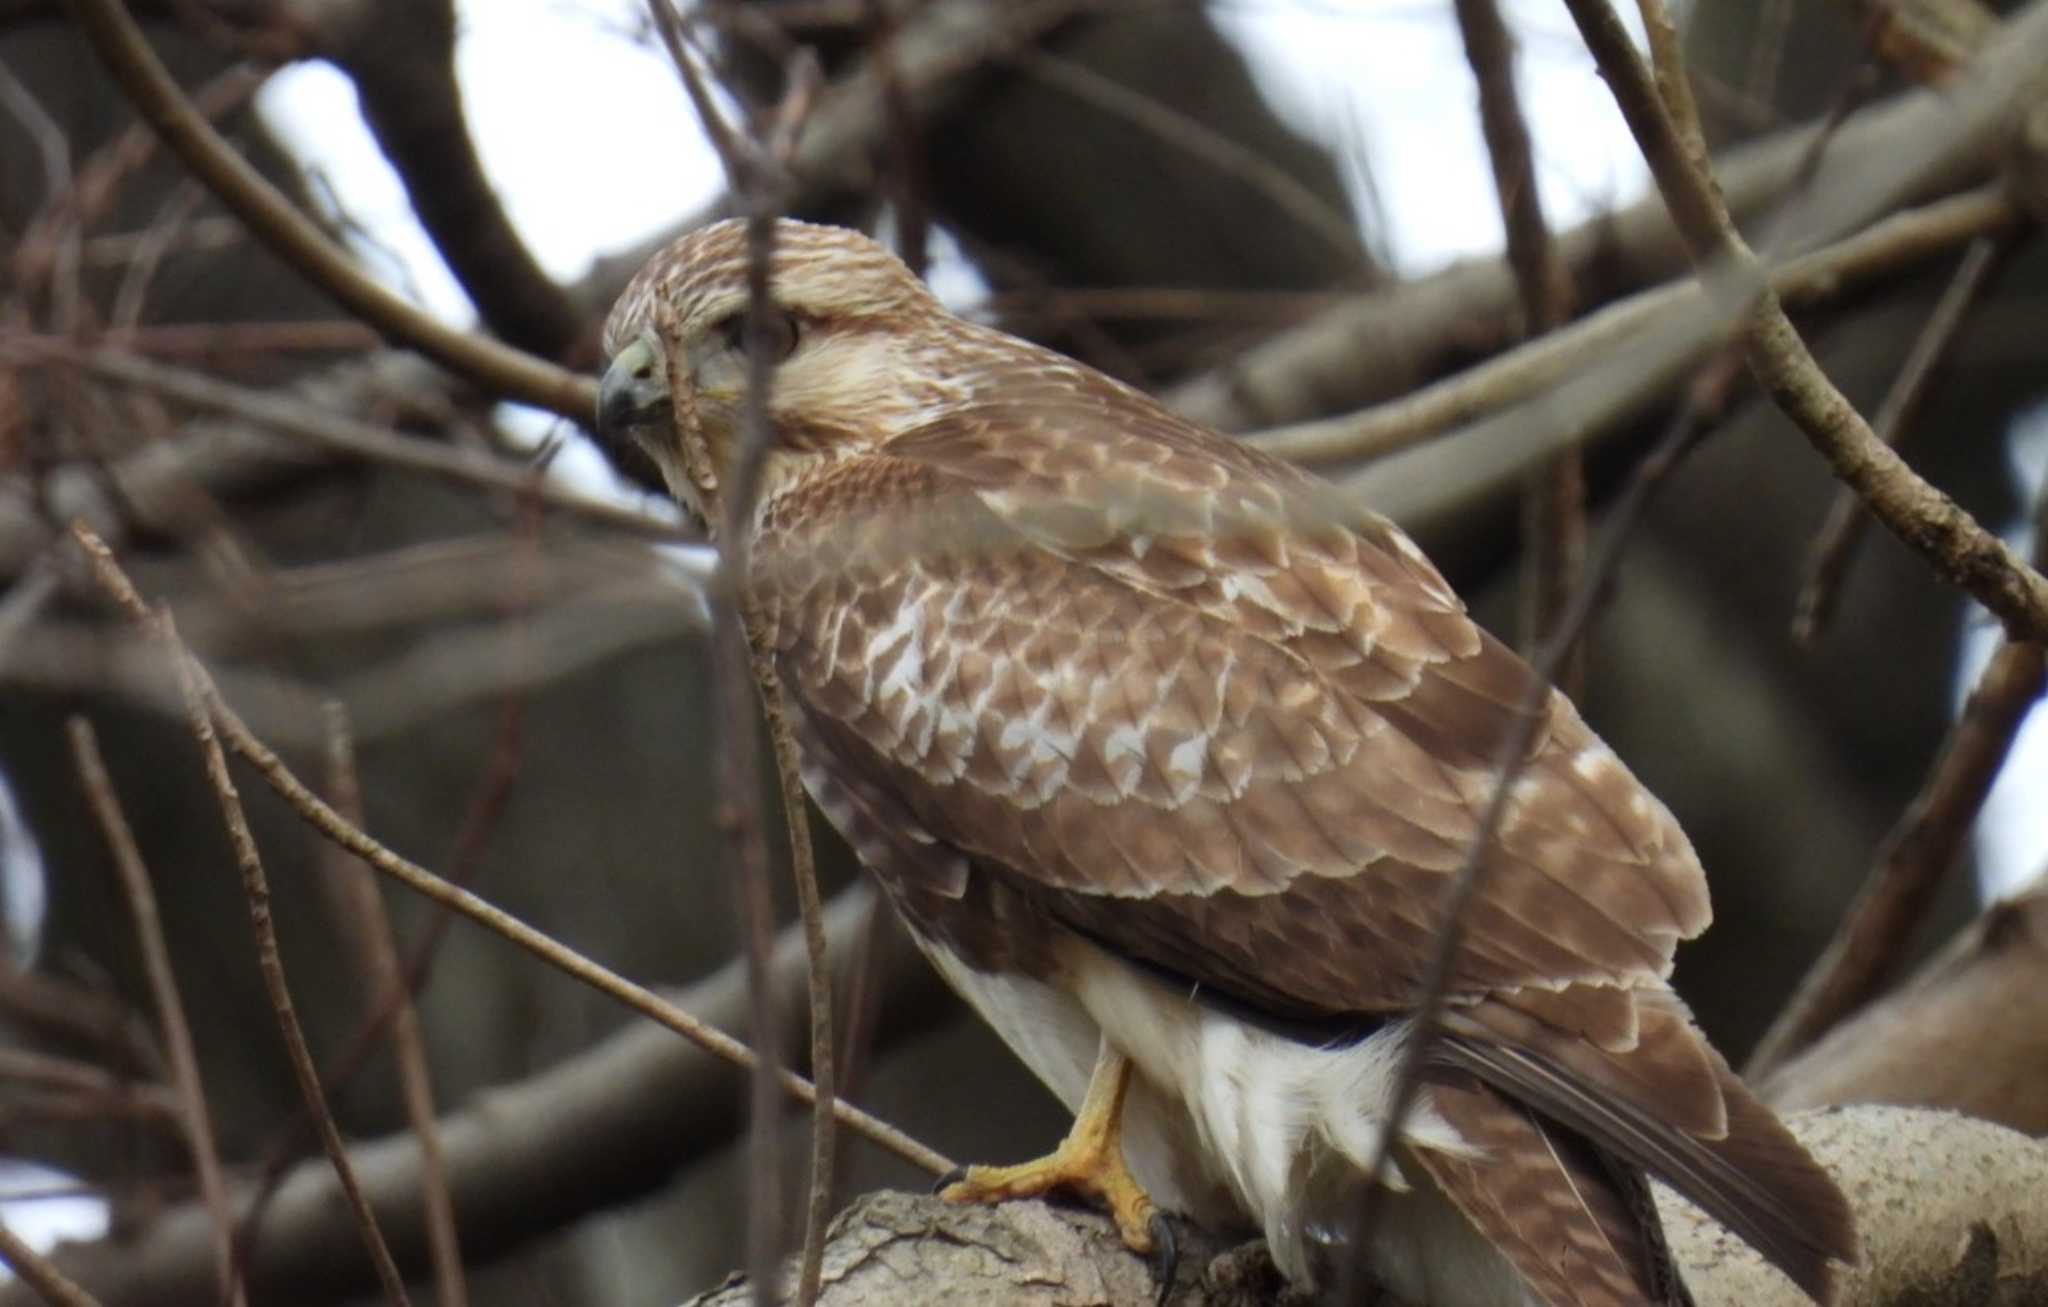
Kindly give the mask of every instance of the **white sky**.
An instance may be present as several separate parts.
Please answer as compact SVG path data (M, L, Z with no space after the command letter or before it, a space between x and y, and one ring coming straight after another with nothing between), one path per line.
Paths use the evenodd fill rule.
M640 0L460 0L463 29L457 60L471 131L514 221L547 271L563 280L578 278L595 255L631 244L699 208L721 189L715 161L662 54L631 42ZM1501 229L1474 109L1475 94L1447 3L1346 0L1216 0L1215 18L1252 60L1264 90L1298 127L1323 138L1359 142L1373 161L1375 185L1389 208L1384 245L1402 271L1412 274L1500 248ZM259 95L261 110L372 240L374 267L443 316L468 321L474 314L411 215L401 188L360 122L349 81L327 65L284 70ZM1508 0L1507 10L1522 39L1521 88L1537 139L1539 182L1550 218L1560 225L1633 198L1645 185L1641 161L1560 7L1545 0ZM1997 831L1981 856L1987 887L2000 892L2039 866L2048 842L2048 809L2018 776L2039 777L2048 766L2048 734L2038 717L2021 742L2027 765L2012 767L1988 811ZM6 1205L5 1219L46 1245L58 1236L90 1237L99 1227L93 1204L68 1202ZM667 142L668 158L649 152L651 142ZM2038 464L2024 484L2040 484Z

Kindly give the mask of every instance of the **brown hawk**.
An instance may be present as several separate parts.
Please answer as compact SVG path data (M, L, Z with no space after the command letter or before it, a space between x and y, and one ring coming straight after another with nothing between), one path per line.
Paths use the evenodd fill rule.
M1421 1098L1397 1139L1390 1195L1361 1255L1385 1284L1413 1302L1601 1307L1688 1302L1666 1253L1643 1173L1658 1174L1823 1301L1856 1245L1849 1211L1835 1186L1708 1045L1666 982L1675 944L1709 924L1705 877L1676 823L1555 691L1530 701L1532 670L1482 629L1408 538L1304 473L1173 415L1148 396L1043 348L953 316L882 246L851 232L784 221L774 240L772 448L754 517L750 595L794 710L810 793L879 879L932 962L1079 1117L1054 1156L1018 1167L972 1168L948 1196L987 1199L1071 1186L1105 1199L1133 1248L1152 1246L1156 1203L1218 1226L1257 1224L1288 1277L1307 1282L1341 1254L1361 1172L1374 1155L1448 886L1481 825L1498 750L1525 701L1541 703L1537 733L1494 835ZM727 222L686 235L642 270L609 317L600 430L650 454L678 498L713 524L745 408L745 229Z

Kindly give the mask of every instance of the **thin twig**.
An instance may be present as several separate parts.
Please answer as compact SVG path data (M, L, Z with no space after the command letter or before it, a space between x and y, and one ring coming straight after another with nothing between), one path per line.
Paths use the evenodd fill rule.
M365 353L379 348L380 339L372 329L355 319L327 318L298 321L146 323L96 332L92 338L98 347L125 350L151 358L196 361L223 368L267 366L270 360L262 356L281 353ZM74 342L51 336L15 336L30 350L41 348L53 352L71 349Z
M0 967L0 1011L13 1019L47 1029L59 1037L102 1049L127 1071L152 1075L163 1069L145 1022L107 993L39 972Z
M54 347L45 339L0 333L0 359L15 357L33 361L55 357L72 361L91 374L145 389L182 403L241 418L338 453L536 501L551 509L632 534L671 541L688 539L688 533L664 518L587 496L550 482L532 471L486 455L404 436L256 388L239 386L195 371L153 361L113 349L74 350L67 345Z
M490 391L584 423L595 410L595 381L481 335L454 328L413 305L370 278L306 216L240 157L195 107L161 63L120 0L66 0L114 78L172 151L278 255L350 310L391 338Z
M718 524L721 566L714 589L715 615L712 634L714 713L721 741L715 819L725 836L726 882L737 889L757 1060L752 1080L748 1145L748 1265L755 1302L779 1302L783 1243L779 1136L780 1104L774 1086L780 1044L769 954L775 929L760 797L756 730L749 689L760 646L751 630L747 583L752 514L773 436L768 407L776 358L771 344L775 307L769 282L774 248L776 187L765 154L719 114L668 0L648 0L656 25L708 139L724 164L729 186L747 210L747 305L742 334L747 367L744 409L736 465L722 492ZM656 314L672 375L678 333L671 313ZM683 393L684 378L670 375L673 393Z
M1755 1083L1806 1049L1873 998L1904 959L1904 943L1921 921L1944 876L1956 863L1988 795L2003 768L2018 731L2048 686L2048 665L2042 645L2006 637L1986 664L1920 789L1880 846L1864 885L1830 941L1750 1057L1744 1076ZM2048 486L2037 493L2034 556L2048 561Z
M862 0L869 37L868 61L878 76L883 111L889 126L886 136L887 164L880 191L888 197L893 210L896 250L913 275L923 280L927 270L931 221L924 135L907 89L896 50L901 24L889 0Z
M401 967L389 915L370 869L358 858L339 851L333 865L334 883L348 908L344 915L360 955L370 1006L378 1013L389 1004L391 1036L407 1117L419 1143L424 1222L434 1275L436 1307L466 1307L469 1300L424 1038L418 1013ZM335 808L359 827L364 824L352 733L344 706L329 700L323 711L327 735L328 786Z
M717 112L667 0L650 0L656 25L747 217L746 392L736 462L719 506L720 584L714 633L715 698L724 744L719 772L720 820L727 827L732 877L740 888L755 1045L762 1051L754 1079L750 1156L749 1264L756 1301L780 1299L781 1215L774 1026L777 1007L772 989L773 906L762 834L754 724L741 687L750 675L765 710L783 803L807 951L814 1104L810 1184L796 1298L797 1307L812 1307L820 1289L832 1179L834 1080L831 974L794 738L771 656L751 598L750 561L755 509L775 434L769 407L779 355L773 347L778 313L771 284L777 220L790 186L788 165L815 100L816 64L801 60L791 69L785 101L755 141L728 125ZM662 316L663 341L675 342L674 323Z
M1455 6L1465 51L1479 88L1480 116L1503 222L1507 254L1522 305L1526 336L1543 336L1568 322L1572 311L1571 276L1547 222L1541 204L1530 134L1517 94L1514 73L1514 41L1494 0L1456 0ZM1574 444L1551 457L1530 475L1523 493L1524 576L1522 636L1526 653L1540 647L1578 589L1586 548L1585 481L1581 448ZM1585 661L1575 646L1560 668L1556 683L1567 695L1577 693L1583 679Z
M1730 301L1748 303L1747 358L1752 372L1781 409L1893 533L1930 562L1938 574L1977 598L2015 637L2048 641L2048 580L1877 439L1868 424L1821 370L1770 288L1757 259L1736 230L1705 163L1676 125L1630 36L1606 0L1567 0L1567 5L1635 137L1668 208L1697 265L1724 267L1726 274L1708 277L1708 285ZM1647 14L1662 14L1661 0L1638 0ZM1664 23L1649 23L1654 47Z
M107 770L90 720L74 715L66 724L82 787L105 837L133 917L144 969L153 999L199 1191L213 1225L219 1301L238 1305L246 1299L235 1273L234 1221L190 1026L172 967L150 876Z
M176 1091L116 1074L95 1064L26 1049L0 1047L0 1081L50 1089L68 1096L89 1098L116 1115L135 1117L159 1117L181 1127L185 1104Z
M1896 447L1925 399L1968 314L1990 284L2011 242L1987 234L1974 239L1912 346L1873 421L1874 432L1887 446ZM1830 619L1868 518L1854 492L1839 488L1808 554L1792 627L1793 638L1801 645L1812 645Z
M205 673L178 637L168 610L157 610L147 626L172 660L185 701L189 728L203 755L206 775L218 801L242 878L264 984L297 1080L389 1302L405 1307L409 1302L404 1283L364 1193L327 1101L290 993L272 916L267 878L221 746Z
M99 1307L98 1300L64 1275L4 1224L0 1222L0 1259L23 1281L32 1287L53 1307Z
M124 264L146 236L133 233L89 238L84 234L110 210L121 194L124 180L153 158L159 143L148 127L137 122L108 140L78 169L74 182L48 196L38 213L29 222L9 258L17 288L25 295L36 294L66 256L64 247L76 241L83 264L104 264L110 251ZM239 106L262 85L268 75L246 66L234 66L197 88L190 97L199 112L213 120ZM232 219L221 219L233 226L236 241L246 240L246 228ZM61 324L66 316L60 312L52 316Z
M320 834L356 854L381 874L474 921L568 975L666 1027L733 1065L749 1070L757 1064L753 1051L723 1032L701 1022L643 987L592 961L499 908L400 856L343 818L299 780L222 699L203 667L193 663L220 735L230 749L256 769L275 792ZM839 1123L934 1176L948 1173L955 1164L947 1157L915 1141L892 1126L842 1101L833 1110ZM103 542L90 529L75 523L71 532L85 550L101 584L133 619L146 620L151 612ZM779 1075L784 1092L806 1104L816 1099L810 1082L784 1069Z
M791 840L791 860L807 954L811 1074L816 1089L805 1234L796 1298L800 1307L814 1303L821 1288L826 1226L830 1221L834 1178L835 1131L830 1106L837 1092L838 1067L835 1037L832 972L809 825L806 795L799 775L797 746L782 685L770 659L756 654L755 679L761 694Z

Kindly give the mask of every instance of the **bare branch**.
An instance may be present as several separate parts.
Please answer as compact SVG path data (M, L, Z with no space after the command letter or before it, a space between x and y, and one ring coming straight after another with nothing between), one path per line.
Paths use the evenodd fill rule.
M1896 448L1925 399L1968 314L1989 287L2010 248L2010 242L1987 234L1972 241L1952 278L1907 355L1874 420L1872 429L1885 445ZM1868 519L1854 491L1839 489L1817 534L1806 562L1805 577L1795 607L1793 638L1802 645L1812 645L1828 621Z
M1508 261L1514 272L1527 336L1540 337L1563 325L1571 317L1572 280L1542 210L1529 132L1516 91L1513 40L1494 0L1458 0L1455 6L1467 58L1479 86L1480 114L1505 233ZM1580 581L1586 548L1585 487L1582 455L1576 446L1561 450L1530 476L1523 494L1525 557L1522 635L1525 652L1534 651L1555 629ZM1575 646L1559 667L1558 684L1567 694L1576 693L1583 679L1584 663Z
M1357 413L1265 430L1247 438L1277 455L1312 466L1385 456L1445 434L1449 428L1533 399L1661 323L1708 312L1707 293L1697 282L1686 281L1639 292L1571 325L1406 396ZM1816 307L1987 234L2010 232L2025 220L2000 188L1992 187L1941 200L1888 217L1856 235L1778 266L1770 282L1790 307ZM1713 347L1713 333L1698 332L1701 354ZM1699 361L1695 356L1673 361L1683 364Z
M586 362L572 357L578 349L594 352L596 323L542 270L512 224L484 169L467 124L454 66L457 20L452 0L383 0L367 6L355 5L339 41L322 43L356 86L364 119L404 184L422 225L475 305L485 326L507 343L545 358Z
M420 1145L422 1202L438 1307L466 1307L469 1299L423 1034L409 981L401 966L388 912L369 868L360 859L329 845L338 854L333 860L334 883L349 910L340 915L349 924L368 983L366 987L374 1017L387 1004L391 1006L390 1030L408 1121ZM353 739L344 706L330 700L323 714L327 726L329 787L335 808L358 826L363 824L361 794L356 772Z
M67 723L75 761L86 796L105 835L134 920L142 959L157 1013L186 1138L201 1195L213 1223L218 1287L222 1303L239 1304L246 1300L235 1274L232 1215L190 1026L172 967L151 879L107 771L90 721L74 716Z
M183 648L167 610L158 610L148 626L174 663L187 706L188 723L203 755L207 777L218 800L243 881L265 987L299 1085L388 1300L399 1307L410 1303L404 1284L363 1190L329 1107L291 996L272 919L267 878L214 726L215 712L196 660Z
M1303 421L1325 413L1407 393L1474 351L1504 346L1505 337L1474 339L1474 330L1513 322L1517 290L1505 261L1485 260L1458 265L1431 278L1354 298L1235 357L1230 364L1168 393L1170 406L1197 421L1226 430L1247 430ZM1792 255L1851 234L1901 206L1986 180L2005 163L2010 115L2040 99L2035 74L2048 58L2048 11L2038 4L2020 12L2002 40L1941 95L1912 94L1859 115L1836 134L1821 170L1799 193L1796 211L1779 214L1783 251ZM1581 224L1560 237L1561 250L1588 300L1675 274L1686 266L1686 254L1661 199L1653 197ZM1826 126L1808 124L1730 153L1719 168L1729 207L1746 223L1779 210Z
M1842 1111L1800 1113L1785 1122L1795 1136L1843 1184L1870 1245L1884 1252L1847 1271L1839 1307L1880 1307L1908 1303L2034 1302L2048 1291L2048 1251L2036 1237L2048 1182L2048 1145L2010 1129L1947 1112L1859 1105ZM1182 1273L1161 1293L1141 1260L1125 1250L1105 1217L1031 1201L968 1208L925 1197L880 1192L856 1202L834 1225L832 1280L823 1307L936 1307L957 1302L1075 1301L1112 1307L1306 1307L1314 1298L1289 1291L1256 1243L1224 1251L1212 1236L1189 1227ZM1759 1255L1663 1185L1651 1185L1674 1262L1698 1302L1753 1307L1811 1307L1811 1300ZM745 1307L752 1286L736 1280L689 1300L685 1307ZM1929 1167L1929 1158L1970 1158L1969 1166ZM1392 1302L1381 1294L1355 1301Z
M651 1023L634 1023L592 1047L521 1082L499 1085L439 1121L449 1179L469 1256L488 1258L559 1230L582 1216L632 1200L669 1182L679 1169L726 1152L744 1122L729 1070ZM370 1282L368 1264L336 1255L349 1249L353 1234L331 1170L317 1158L295 1166L264 1213L247 1270L251 1293L261 1302L305 1302ZM128 1240L68 1247L57 1262L112 1307L189 1307L209 1294L211 1279L210 1222L199 1203L171 1206ZM417 1135L407 1130L356 1146L352 1153L403 1265L416 1274L427 1269L422 1163ZM952 1010L936 975L908 941L892 939L876 982L887 995L877 1036L879 1050L898 1048L928 1031L937 1013ZM670 998L680 1008L743 1028L748 1007L743 964L736 959ZM861 884L838 896L826 910L827 933L842 967L875 905L871 889ZM796 989L806 965L802 935L794 927L779 938L774 962L782 989ZM31 1307L37 1296L20 1286L0 1285L0 1307Z
M405 437L341 415L322 413L313 406L114 350L60 352L89 372L195 406L240 417L335 452L530 499L587 520L638 535L671 540L689 538L675 523L654 515L593 498L549 482L534 472L470 451ZM10 348L10 342L0 336L0 356L48 357L42 348Z
M117 80L163 139L217 196L279 254L347 308L389 336L490 391L583 422L595 411L595 381L488 338L450 327L376 283L228 145L194 107L156 57L120 0L68 0L72 11Z
M56 1307L99 1307L98 1301L59 1271L4 1224L0 1224L0 1258L21 1280L35 1289L45 1302Z
M1701 157L1673 121L1629 35L1604 0L1566 0L1638 142L1670 210L1697 262L1723 262L1729 273L1709 280L1732 300L1753 303L1745 338L1751 370L1780 407L1894 534L1929 560L1937 572L1984 604L2016 637L2048 640L2048 581L1944 493L1927 483L1882 442L1818 366L1764 278L1756 258L1737 232ZM2048 5L2033 10L2034 32L2048 40ZM1647 12L1662 9L1657 0L1640 0Z
M755 1054L742 1043L670 1004L652 991L610 971L491 904L392 851L343 818L302 783L219 696L204 668L192 659L195 675L208 691L207 704L225 744L259 772L271 787L319 833L355 854L380 873L396 879L427 898L473 920L577 980L617 1000L734 1065L751 1071ZM842 1102L834 1106L840 1123L933 1175L944 1175L955 1164L870 1115ZM74 536L121 607L138 621L151 613L102 541L87 528L73 525ZM785 1070L779 1077L785 1093L807 1104L815 1098L810 1082Z
M809 826L808 803L800 777L798 748L784 692L771 660L756 644L754 674L760 690L791 841L791 858L806 949L812 1077L818 1093L814 1111L804 1242L798 1272L796 1302L808 1307L818 1299L833 1191L835 1124L830 1108L837 1092L838 1060L835 1050L835 1008L830 957Z
M1920 790L1880 847L1865 884L1828 945L1752 1054L1744 1073L1758 1084L1870 1000L1897 968L1907 937L1921 921L1941 881L1954 864L2029 712L2048 689L2048 664L2041 644L2006 638L1987 663ZM2048 556L2048 532L2036 532L2036 557ZM2036 516L2048 526L2048 512Z

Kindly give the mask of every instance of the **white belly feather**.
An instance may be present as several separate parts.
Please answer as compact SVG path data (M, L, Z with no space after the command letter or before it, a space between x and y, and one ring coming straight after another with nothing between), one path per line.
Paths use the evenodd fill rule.
M1358 1176L1371 1162L1389 1106L1407 1024L1395 1023L1351 1045L1310 1046L1201 1003L1075 936L1061 947L1064 985L1057 987L1019 976L976 972L941 947L925 946L936 967L1070 1110L1082 1100L1103 1032L1139 1071L1124 1112L1124 1149L1133 1173L1161 1205L1222 1231L1254 1225L1264 1233L1281 1270L1299 1283L1312 1279L1308 1247L1353 1208ZM1437 1195L1415 1192L1395 1173L1396 1197L1386 1202L1370 1259L1377 1278L1411 1302L1518 1307L1532 1301L1504 1260ZM1468 1154L1472 1151L1424 1099L1403 1123L1403 1140L1417 1147Z

